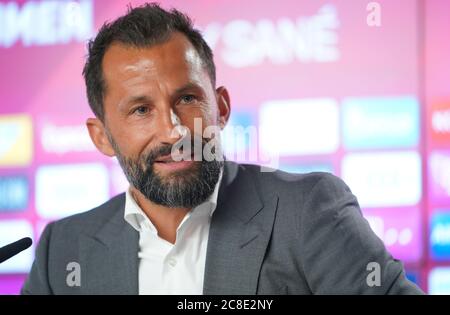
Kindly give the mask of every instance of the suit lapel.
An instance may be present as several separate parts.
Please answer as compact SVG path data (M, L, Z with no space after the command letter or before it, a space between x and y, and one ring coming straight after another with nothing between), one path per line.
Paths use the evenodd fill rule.
M226 162L223 178L219 192L218 205L213 215L209 234L204 281L204 294L256 294L260 269L271 234L278 202L278 196L260 196L250 175L239 169L238 165L232 162Z
M204 294L257 294L259 272L271 235L278 202L278 196L260 196L250 175L239 169L238 164L231 162L225 162L224 174L219 191L218 204L211 221L207 251L204 279ZM139 233L123 220L125 200L124 194L120 200L111 211L112 217L95 235L80 235L81 294L138 294L138 267Z
M80 242L81 272L81 292L84 294L138 294L138 259L139 233L123 220L123 213L125 201L125 197L123 197L123 202L119 202L117 208L110 212L114 215L95 235L83 235Z

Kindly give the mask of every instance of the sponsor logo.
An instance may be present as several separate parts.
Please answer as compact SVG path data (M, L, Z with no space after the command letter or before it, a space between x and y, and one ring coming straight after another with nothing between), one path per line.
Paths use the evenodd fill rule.
M109 178L107 168L102 164L92 163L86 164L77 164L55 165L43 166L38 168L36 174L36 208L39 215L44 218L49 219L56 219L91 209L99 205L108 200L109 196Z
M450 295L450 267L439 267L431 270L429 274L428 283L428 293L432 295Z
M33 145L32 142L32 128L31 117L27 115L9 115L5 116L0 116L0 166L26 166L31 162Z
M450 144L450 101L446 102L436 102L431 104L431 112L429 115L432 121L428 124L431 137L431 141L438 144Z
M96 152L96 149L91 140L89 134L85 125L57 125L50 123L45 123L42 127L40 138L43 150L48 153L64 154L68 152Z
M352 190L358 199L362 207L380 207L403 206L412 206L418 204L421 198L421 159L418 152L412 151L406 151L404 152L362 153L348 154L343 158L342 165L342 177Z
M382 240L389 251L396 258L406 262L413 262L419 260L422 254L421 245L421 237L420 232L421 220L419 208L388 208L386 209L363 209L364 216L367 220L374 233Z
M238 68L257 66L266 61L276 64L287 64L297 61L303 63L325 63L338 61L340 57L340 52L338 48L338 32L340 24L336 7L328 4L319 8L316 14L309 16L301 16L295 20L285 17L281 17L277 20L263 19L252 21L241 19L232 20L224 24L216 22L209 24L202 29L207 41L218 57L228 66Z
M26 208L28 204L29 192L28 179L24 176L10 176L8 177L0 177L0 212L8 212L27 209Z
M298 100L290 100L272 101L262 104L259 117L260 139L260 146L263 152L274 155L305 155L328 154L334 153L339 148L339 116L337 102L332 99L302 99Z
M232 113L226 126L221 133L221 138L224 152L226 157L231 160L245 162L252 162L254 163L258 161L258 154L257 150L258 140L257 128L254 123L251 113L243 112Z
M0 3L0 46L8 48L20 42L25 46L42 46L60 44L65 44L73 40L75 41L82 42L91 37L93 33L93 3L89 0L81 0L79 1L28 1L21 5L15 2Z
M450 260L450 212L439 212L433 214L431 218L430 241L430 253L432 258L436 260Z
M333 167L331 163L304 163L300 162L297 164L281 164L280 167L281 170L291 173L299 173L297 174L316 172L321 172L334 173L334 171Z
M417 146L419 138L419 105L417 100L413 97L398 97L394 98L350 98L343 101L343 138L344 146L349 149L393 148L398 147L400 148Z
M448 201L450 198L450 151L435 151L430 154L428 166L429 167L430 185L430 194L433 199L443 201Z

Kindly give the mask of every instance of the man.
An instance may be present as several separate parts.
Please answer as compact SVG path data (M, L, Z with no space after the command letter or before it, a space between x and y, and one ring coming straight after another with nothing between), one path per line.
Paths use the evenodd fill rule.
M89 53L84 72L89 103L96 117L87 120L87 126L94 145L105 155L116 156L130 184L129 190L93 210L49 224L43 232L31 272L22 290L23 294L421 294L420 290L405 278L402 264L391 257L362 216L356 199L341 180L329 174L321 173L294 175L279 171L262 172L259 166L238 164L222 160L219 138L206 132L209 127L224 128L230 115L230 98L225 87L215 87L215 68L211 50L187 17L176 10L166 11L154 3L135 8L110 24L105 24L89 46ZM215 158L198 157L214 139L216 146L211 152ZM187 139L189 144L175 151L175 146Z

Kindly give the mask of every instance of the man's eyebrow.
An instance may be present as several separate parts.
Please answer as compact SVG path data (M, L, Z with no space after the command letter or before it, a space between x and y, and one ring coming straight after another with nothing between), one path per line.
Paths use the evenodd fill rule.
M174 91L173 95L179 95L191 90L197 90L201 92L203 92L203 91L202 87L198 84L193 82L190 82L185 85L179 88Z
M120 107L125 107L132 104L139 103L147 103L151 102L151 98L145 95L135 95L137 96L132 96L123 101L119 106Z

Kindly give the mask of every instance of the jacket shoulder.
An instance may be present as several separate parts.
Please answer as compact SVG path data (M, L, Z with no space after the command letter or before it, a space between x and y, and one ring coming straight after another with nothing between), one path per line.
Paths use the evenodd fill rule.
M322 188L326 190L345 192L350 192L350 190L343 180L336 176L330 173L324 172L296 173L291 173L277 169L272 169L250 164L239 164L239 168L245 173L247 173L253 178L257 185L262 190L268 190L281 193L288 191L305 192L310 192Z
M87 211L58 220L52 223L54 230L61 230L65 232L65 235L69 235L70 232L93 234L102 227L105 223L113 218L117 213L119 211L124 209L125 201L125 192L116 196L99 206Z

